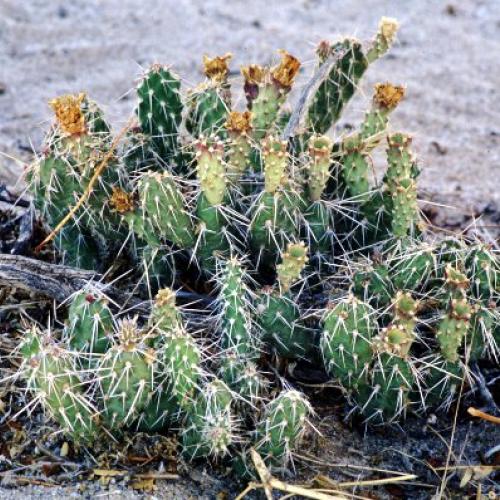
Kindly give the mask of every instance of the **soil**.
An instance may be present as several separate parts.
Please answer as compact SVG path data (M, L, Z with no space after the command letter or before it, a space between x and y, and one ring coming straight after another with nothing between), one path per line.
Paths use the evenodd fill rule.
M133 80L152 62L171 63L189 87L201 80L201 58L204 53L212 55L232 52L236 80L239 64L270 62L280 47L290 51L303 60L302 82L314 69L313 49L319 40L346 34L370 39L382 15L397 17L402 24L398 42L390 54L370 69L340 128L358 123L368 105L373 83L386 80L407 85L407 98L394 115L392 127L412 133L423 172L420 180L422 205L434 223L462 229L477 216L489 220L481 229L483 234L499 224L500 194L497 183L500 176L500 9L497 0L467 0L448 2L432 0L402 1L262 0L203 0L75 0L71 2L36 0L1 0L0 5L0 152L0 181L22 191L21 168L40 147L43 131L52 115L46 101L61 93L86 91L103 106L117 129L134 110ZM314 424L324 435L322 439L311 433L309 454L330 465L321 466L299 457L296 461L300 475L309 481L318 471L341 481L384 477L362 467L396 470L418 474L417 485L376 488L377 498L428 498L435 493L443 471L431 470L444 465L451 434L451 416L430 422L410 418L404 430L390 429L364 435L362 426L351 428L342 422L342 399L333 393L331 402L319 409ZM113 480L106 487L95 481L82 482L84 488L71 481L56 481L60 486L27 485L1 475L0 498L84 497L137 498L146 495L128 487L128 480ZM183 471L180 480L158 481L155 498L234 498L241 488L201 466ZM469 420L462 414L454 438L454 464L479 464L486 451L500 442L500 436L493 425ZM461 474L453 473L448 487L465 495L477 493L475 481L458 491ZM483 493L495 487L493 475L484 484ZM438 211L429 202L457 207ZM352 489L352 493L367 494L369 490Z

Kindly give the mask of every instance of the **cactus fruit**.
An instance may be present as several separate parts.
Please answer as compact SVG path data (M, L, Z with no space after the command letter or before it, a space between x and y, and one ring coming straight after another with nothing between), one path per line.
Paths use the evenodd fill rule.
M333 146L333 142L326 136L314 136L309 139L309 151L310 161L307 165L308 187L309 198L311 203L320 200L327 184L330 173L330 166L331 162L330 158Z
M152 327L155 332L160 331L162 335L169 334L176 331L182 324L182 317L176 305L176 300L175 293L169 288L165 288L158 291L152 308L151 317Z
M469 329L469 325L473 309L466 299L451 299L449 310L440 322L436 335L439 342L442 355L447 361L456 362L459 357L458 351Z
M376 83L372 104L372 109L367 113L361 126L360 137L364 144L364 150L369 153L380 141L382 135L386 130L388 123L389 114L395 109L403 98L405 93L404 87L395 85L388 83Z
M390 48L394 42L396 34L399 28L399 23L393 18L383 17L380 21L377 33L371 47L367 52L367 60L371 63L385 54Z
M229 148L227 152L226 172L229 182L233 185L238 185L242 176L250 166L251 142L250 143L251 129L251 112L247 111L243 112L231 111L228 116L226 126L229 138Z
M300 242L295 244L290 243L287 247L287 251L283 254L282 261L277 267L277 273L278 281L281 293L284 294L288 292L293 284L298 280L307 263L308 259L307 254L308 250L303 242Z

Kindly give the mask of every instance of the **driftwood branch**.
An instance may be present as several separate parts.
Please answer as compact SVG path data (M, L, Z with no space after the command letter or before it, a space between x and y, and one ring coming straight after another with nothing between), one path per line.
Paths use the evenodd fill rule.
M95 272L82 270L62 265L53 264L17 255L0 254L0 285L10 287L23 289L52 299L58 302L63 302L76 292L87 286L91 286L103 293L119 306L124 306L141 315L146 315L149 310L148 304L129 296L117 288L100 281L103 277Z
M345 52L343 49L330 54L326 60L318 67L309 81L302 90L292 114L283 132L282 137L283 140L288 140L295 135L304 115L309 108L309 104L312 94L327 77L334 65L344 56Z

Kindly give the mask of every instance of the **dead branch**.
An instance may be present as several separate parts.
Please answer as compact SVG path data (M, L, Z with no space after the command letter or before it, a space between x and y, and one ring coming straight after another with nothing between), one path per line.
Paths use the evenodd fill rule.
M102 276L95 272L78 269L63 265L57 265L17 255L0 254L0 285L13 288L18 288L50 298L58 302L63 302L76 292L89 285L105 294L118 305L126 304L127 308L141 315L148 315L149 308L147 304L130 296L117 288L101 282Z

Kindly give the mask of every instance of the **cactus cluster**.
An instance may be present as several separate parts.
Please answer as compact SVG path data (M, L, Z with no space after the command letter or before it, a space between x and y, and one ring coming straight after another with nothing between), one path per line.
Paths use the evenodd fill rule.
M90 445L109 434L116 436L128 431L160 432L174 425L182 428L180 439L183 456L189 460L204 457L232 461L234 456L240 457L247 475L253 475L253 469L246 457L251 446L261 450L269 467L283 467L291 458L291 452L303 434L310 407L305 396L297 391L284 389L274 398L270 380L257 368L264 350L254 319L253 299L246 287L247 276L239 261L232 258L221 272L221 285L215 341L220 349L220 357L210 357L207 340L194 335L176 302L175 294L170 288L161 289L156 296L149 319L141 321L136 317L115 320L109 310L106 298L95 290L85 289L72 297L65 328L59 335L34 328L27 333L19 351L24 359L22 370L28 385L49 415L57 421L63 431L77 443Z
M80 199L79 209L57 234L56 245L66 263L99 271L111 264L139 280L143 298L155 296L149 318L116 318L105 297L89 287L72 298L62 335L31 330L21 348L28 387L71 438L91 444L98 436L136 430L156 432L175 426L181 429L180 445L187 460L206 457L230 463L238 470L253 475L249 449L254 448L271 468L285 468L302 436L311 407L305 396L286 382L288 361L321 367L344 392L352 408L371 424L400 421L407 413L448 407L462 381L473 384L467 372L470 361L478 360L498 364L500 357L500 260L485 244L430 238L419 215L416 183L419 171L409 135L389 129L389 117L404 96L404 87L385 82L376 85L371 106L356 131L338 138L331 131L370 65L391 48L398 27L394 20L383 18L373 41L363 44L349 37L335 44L321 42L316 53L323 77L308 94L300 126L290 138L285 132L290 115L284 106L300 68L299 60L283 50L278 64L266 68L253 64L242 68L247 109L233 109L228 55L204 59L205 82L187 93L182 91L180 80L170 68L154 64L143 76L137 88L136 124L128 129L117 148L100 108L84 95L59 97L52 102L57 120L47 137L45 151L29 170L29 187L45 222L53 228ZM210 327L200 332L176 305L176 293L186 282L210 297ZM381 181L372 178L372 151L385 144L387 165ZM107 159L99 179L88 189L94 170Z

